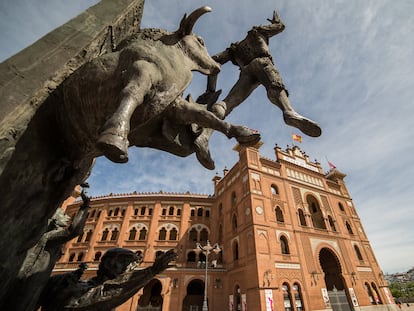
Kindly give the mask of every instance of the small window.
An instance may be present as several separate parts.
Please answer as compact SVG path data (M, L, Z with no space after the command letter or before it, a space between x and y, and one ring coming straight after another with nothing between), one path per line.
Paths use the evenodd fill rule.
M118 216L119 212L120 209L118 208L116 208L114 212L114 216Z
M298 212L300 224L302 226L307 226L306 219L304 213L302 209L298 209Z
M284 218L283 213L280 207L278 205L275 210L276 218L277 222L284 223Z
M205 213L205 217L208 218L210 217L210 210L206 209Z
M167 232L165 228L163 227L162 227L159 232L159 235L158 240L166 240L166 234Z
M203 228L200 233L200 241L203 242L207 241L208 239L208 232L206 228Z
M190 230L189 235L189 240L192 241L197 241L197 230L194 228Z
M178 208L177 211L177 216L181 216L181 208Z
M231 195L231 199L232 205L233 206L236 204L237 200L236 193L233 191Z
M338 206L340 210L340 211L344 212L345 210L342 204L342 202L341 204L339 201Z
M169 209L168 215L171 216L175 215L174 214L174 210L175 210L174 206L170 206Z
M103 254L99 251L97 252L96 252L94 257L94 261L99 261L102 255Z
M121 212L121 216L124 217L126 212L126 209L122 209Z
M134 227L130 230L129 235L128 241L129 240L135 240L137 232L136 228Z
M109 231L107 228L103 231L101 241L106 241L109 233Z
M173 227L170 231L170 240L177 240L177 233L178 233L176 229L174 228Z
M164 216L168 213L167 212L166 208L163 208L162 211L162 216Z
M117 239L119 232L117 228L116 228L113 230L112 231L110 240L113 241L117 240Z
M85 238L85 242L91 241L90 240L92 236L93 232L93 231L90 229L87 233Z
M196 260L196 253L194 251L190 251L187 255L187 262L195 262Z
M200 217L204 216L203 215L203 208L198 208L197 212L197 216Z
M233 214L232 221L232 227L233 231L236 231L238 226L237 222L237 218L235 214Z
M83 260L84 256L84 253L83 252L79 253L79 254L77 258L77 260L78 262Z
M358 246L356 245L354 245L354 249L357 256L358 260L362 261L363 259L362 255Z
M135 208L134 211L134 216L137 216L138 214L138 210L139 212L138 208ZM142 213L141 214L142 216Z
M75 253L71 253L69 257L69 262L73 262L76 255Z
M233 244L233 260L238 260L239 258L239 250L238 243L236 240Z
M337 231L335 225L334 221L332 217L332 216L329 215L328 217L328 221L332 230L333 231Z
M91 213L90 217L93 218L95 216L96 210L93 210Z
M353 235L353 231L351 226L347 221L346 223L346 227L349 233L349 234Z
M145 215L146 211L146 207L144 206L142 206L140 210L140 215L143 216Z
M83 238L84 234L83 230L78 237L77 239L77 243L81 242Z
M151 208L149 208L148 213L149 216L151 216L153 211L153 209Z
M191 209L190 216L193 217L195 216L195 210L193 209Z
M140 241L145 240L146 240L146 236L147 232L146 228L142 228L140 231L139 238Z
M286 238L287 237L281 236L280 238L281 250L282 254L290 254L290 252L288 242Z
M274 195L278 195L279 193L278 187L277 186L273 184L271 187L271 194Z
M113 211L111 210L109 210L108 215L108 216L112 216Z

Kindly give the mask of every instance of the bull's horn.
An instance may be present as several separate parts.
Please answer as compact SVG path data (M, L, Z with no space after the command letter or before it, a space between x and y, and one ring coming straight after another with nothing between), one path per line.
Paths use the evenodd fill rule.
M195 23L198 19L199 17L208 12L211 12L212 10L209 6L204 6L199 8L194 11L187 17L186 14L185 14L180 23L180 28L176 31L178 32L183 36L191 34L193 27Z

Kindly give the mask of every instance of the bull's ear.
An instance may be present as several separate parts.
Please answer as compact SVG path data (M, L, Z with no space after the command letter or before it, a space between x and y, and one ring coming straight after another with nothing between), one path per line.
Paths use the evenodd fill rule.
M211 12L211 8L207 6L206 6L198 8L194 11L187 17L186 13L180 22L180 26L179 29L175 32L177 33L181 36L183 36L191 34L194 25L198 19L200 17L204 14L208 12Z

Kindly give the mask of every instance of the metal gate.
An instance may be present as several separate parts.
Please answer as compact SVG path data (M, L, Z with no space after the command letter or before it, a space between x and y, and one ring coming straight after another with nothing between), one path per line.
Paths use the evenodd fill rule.
M353 309L350 305L345 290L336 290L335 287L333 291L328 291L328 295L330 300L331 307L333 311L353 311Z

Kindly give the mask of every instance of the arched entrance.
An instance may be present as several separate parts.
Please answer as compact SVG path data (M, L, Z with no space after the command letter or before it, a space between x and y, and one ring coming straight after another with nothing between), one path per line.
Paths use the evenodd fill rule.
M327 248L323 248L319 254L319 258L320 264L324 273L324 278L332 310L335 311L352 311L353 309L352 305L348 297L348 291L345 284L342 274L341 266L339 260L335 254L331 250Z
M143 288L143 293L138 302L137 311L161 311L162 309L163 299L161 294L162 290L162 286L161 282L157 279L153 279Z
M200 311L202 310L204 294L204 281L203 281L199 279L195 279L190 282L187 287L187 294L184 299L183 302L183 306L182 311Z

